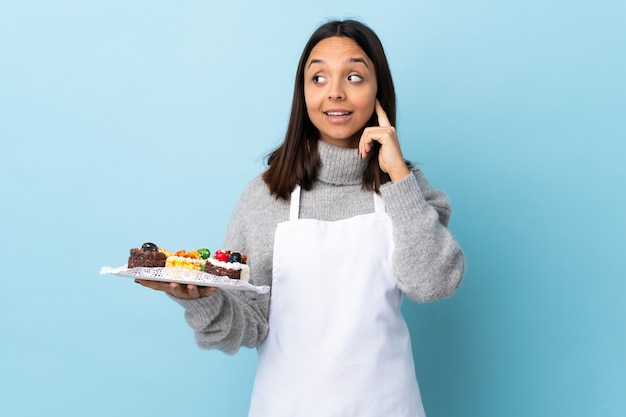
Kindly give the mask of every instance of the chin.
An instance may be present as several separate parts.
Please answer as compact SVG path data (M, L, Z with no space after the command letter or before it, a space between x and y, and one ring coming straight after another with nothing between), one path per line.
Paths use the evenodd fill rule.
M349 137L330 137L326 136L319 139L325 142L336 146L350 148L358 148L359 138Z

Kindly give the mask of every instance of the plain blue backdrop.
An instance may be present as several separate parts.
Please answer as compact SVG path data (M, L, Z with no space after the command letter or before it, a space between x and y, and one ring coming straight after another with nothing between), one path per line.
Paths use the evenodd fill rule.
M290 0L259 1L21 1L0 1L0 150L2 287L0 297L0 416L246 416L257 353L247 348L232 356L197 348L178 304L125 278L98 274L102 265L124 265L129 249L149 240L171 249L219 248L231 210L246 182L263 169L264 156L280 142L286 127L297 60L310 33L327 18L358 18L372 26L385 45L398 93L398 130L405 157L419 164L434 185L448 192L454 209L450 227L467 254L468 266L464 282L452 298L428 304L405 303L404 308L412 333L418 377L428 417L623 416L626 409L626 283L623 262L625 253L626 59L626 7L624 1L497 0L297 2Z

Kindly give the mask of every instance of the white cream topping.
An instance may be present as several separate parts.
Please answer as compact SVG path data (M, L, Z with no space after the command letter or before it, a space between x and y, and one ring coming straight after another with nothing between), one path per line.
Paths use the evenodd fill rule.
M227 262L219 261L213 258L208 258L210 259L205 260L215 266L221 267L225 269L234 270L241 270L241 275L240 280L247 282L249 281L249 267L247 264L243 264L238 262L230 263L232 262Z

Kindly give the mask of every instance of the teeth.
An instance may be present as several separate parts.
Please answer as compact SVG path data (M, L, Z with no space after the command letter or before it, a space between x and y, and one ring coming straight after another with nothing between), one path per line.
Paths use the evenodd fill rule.
M327 112L325 113L329 116L344 116L349 114L349 112Z

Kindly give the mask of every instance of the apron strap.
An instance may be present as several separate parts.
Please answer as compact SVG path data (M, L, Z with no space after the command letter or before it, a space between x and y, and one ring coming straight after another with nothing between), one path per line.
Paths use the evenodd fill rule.
M374 201L375 213L380 214L385 213L385 206L384 202L382 198L378 193L374 192Z
M291 194L290 205L290 221L298 220L299 216L300 194L301 188L299 184L297 184Z
M301 188L298 183L291 194L290 205L290 213L289 220L292 221L298 220L299 215ZM379 194L374 192L373 194L374 198L374 212L380 214L385 212L385 206L384 202L382 198Z

